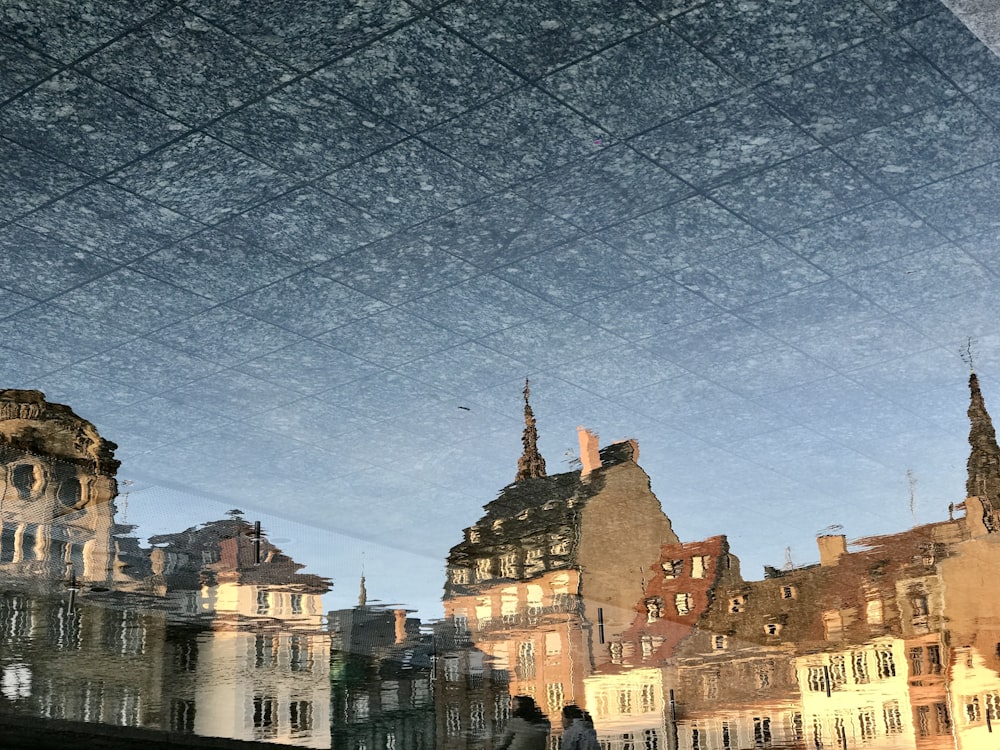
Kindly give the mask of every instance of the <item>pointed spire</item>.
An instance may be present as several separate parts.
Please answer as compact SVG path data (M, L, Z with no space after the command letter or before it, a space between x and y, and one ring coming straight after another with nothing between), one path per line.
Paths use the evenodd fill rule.
M545 461L537 449L537 442L538 438L534 415L529 402L530 392L529 380L526 378L523 391L524 401L524 414L525 426L522 438L523 452L518 461L518 470L514 482L519 482L527 479L545 477L546 473Z
M358 600L358 607L362 608L366 606L367 598L367 594L365 582L365 577L362 573L360 580L360 588Z
M1000 508L1000 447L997 443L995 430L981 392L977 375L972 371L969 382L971 397L968 413L970 424L969 441L971 448L968 464L967 497L977 496L988 499L993 508Z

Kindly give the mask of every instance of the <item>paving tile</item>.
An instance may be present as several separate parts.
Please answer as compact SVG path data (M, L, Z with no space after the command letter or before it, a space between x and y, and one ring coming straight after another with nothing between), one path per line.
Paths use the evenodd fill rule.
M707 188L733 180L798 155L818 148L818 144L797 126L755 95L743 95L730 98L717 105L705 108L676 119L630 140L631 146L666 167L675 174L699 188Z
M1000 61L948 8L941 8L938 13L921 19L903 29L900 34L964 91L974 91L984 86L994 84L1000 76Z
M514 189L518 194L563 219L590 232L690 196L694 191L674 176L623 145L607 149L595 156L579 160L542 176Z
M292 78L292 72L184 9L174 8L86 59L78 66L94 78L188 125L195 126L220 116L235 106L246 103Z
M112 263L82 251L76 251L61 243L15 225L9 225L0 229L0 277L12 290L36 299L46 299L84 282L107 273L116 267Z
M396 367L409 361L433 354L463 342L467 337L459 336L435 324L422 319L403 309L391 309L343 326L316 337L318 341L359 358L383 367Z
M716 189L710 195L731 211L748 219L763 230L769 232L786 232L869 203L873 203L885 197L876 187L827 151L818 151L801 156L770 169Z
M305 78L288 85L267 97L219 120L208 128L209 133L255 158L297 177L313 179L320 177L402 139L405 134L378 117L357 107L312 78Z
M194 293L214 302L224 302L296 273L301 266L223 232L207 230L145 256L130 266L137 271Z
M588 116L617 137L627 137L661 124L666 121L691 112L734 93L739 87L738 83L703 55L665 27L658 26L543 79L540 85Z
M643 215L620 225L603 230L597 236L609 244L661 273L666 273L686 267L702 258L762 242L766 236L710 200L697 196Z
M348 252L389 234L390 230L370 215L313 188L300 188L249 210L219 225L219 229L278 254L292 262L305 265L319 263Z
M1000 175L1000 161L989 164L926 186L902 195L899 201L913 210L937 230L953 239L987 233L1000 226L1000 193L996 189Z
M388 308L386 304L309 270L277 282L239 298L229 303L232 307L305 336L312 337L358 319L370 316Z
M75 313L48 304L44 304L15 313L0 322L0 337L5 347L46 362L70 364L102 351L120 345L132 336L118 329L88 320Z
M424 130L472 108L488 99L520 86L523 79L426 17L407 26L320 70L315 77L377 115L411 132Z
M318 266L314 270L318 273L391 305L398 305L468 279L480 272L474 266L425 242L411 232L404 232L371 244Z
M362 206L378 220L394 227L407 227L451 211L481 198L494 190L489 181L448 156L432 148L418 139L408 139L333 173L317 184L325 191L353 205Z
M1000 159L1000 128L983 115L969 102L960 99L938 105L838 144L833 149L870 178L891 193L900 193Z
M422 137L428 143L500 185L507 185L529 178L599 151L610 143L607 134L549 96L534 87L524 87L425 132Z
M239 365L235 369L257 378L275 383L301 394L314 394L345 383L371 376L377 372L378 368L357 358L323 344L311 340L296 343Z
M567 312L560 312L548 317L538 317L489 335L480 340L483 345L530 365L546 368L572 361L581 360L600 352L615 349L623 344L620 338Z
M546 0L521 6L515 14L505 5L462 0L444 6L434 13L435 17L528 77L534 77L595 52L617 39L622 39L652 25L657 19L637 3L606 0Z
M182 124L142 105L88 78L72 71L65 71L45 81L17 99L0 108L0 125L6 137L24 146L96 175L102 174L144 154L176 137L186 129Z
M0 222L9 221L23 215L47 202L60 196L83 184L89 179L86 174L45 156L26 149L19 145L0 138L0 183L4 184L5 196L0 205Z
M352 49L365 44L393 27L410 19L414 14L414 9L402 0L310 0L297 2L293 14L285 7L263 0L197 0L188 3L191 9L253 46L270 54L301 70L308 70L328 60L339 58Z
M188 354L176 349L142 337L131 340L126 344L94 355L77 363L76 369L120 383L129 384L148 393L156 395L210 375L222 369L221 365Z
M39 233L115 262L126 263L147 254L173 241L202 230L203 226L167 208L154 204L106 182L94 182L25 216L19 223Z
M295 181L263 163L255 160L216 140L201 134L195 134L115 173L111 179L113 183L196 220L213 223L287 191L294 186Z
M5 72L0 84L0 103L18 94L49 76L60 66L56 61L39 54L19 43L6 37L0 36L0 68Z
M881 201L801 228L787 234L779 235L777 241L830 274L838 275L942 244L947 240L913 213L894 201Z
M794 0L778 0L773 2L735 4L721 0L714 0L675 18L670 27L729 71L748 83L756 84L858 43L884 31L883 23L868 7L858 0L817 0L804 5Z

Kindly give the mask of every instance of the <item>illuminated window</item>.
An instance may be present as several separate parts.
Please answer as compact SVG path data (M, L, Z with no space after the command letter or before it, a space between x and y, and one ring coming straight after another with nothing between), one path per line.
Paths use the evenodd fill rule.
M900 712L899 705L897 701L883 703L883 717L887 734L901 734L903 731L902 717Z
M675 605L678 615L688 615L691 611L691 595L687 593L679 593L675 595Z
M895 676L896 672L893 654L891 648L881 648L876 650L877 675L881 679L886 679Z
M982 721L982 717L980 704L978 696L971 696L963 698L967 723L978 723Z
M851 651L851 660L854 677L855 684L867 684L870 680L868 670L866 651L862 650Z
M710 563L710 556L704 555L692 557L692 570L691 574L692 578L696 578L700 579L705 577Z

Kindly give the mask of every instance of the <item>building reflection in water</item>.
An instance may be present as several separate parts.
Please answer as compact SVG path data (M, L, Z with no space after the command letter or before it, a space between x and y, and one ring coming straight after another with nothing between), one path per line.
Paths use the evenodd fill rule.
M598 448L596 435L580 428L580 470L549 476L537 449L534 419L525 396L524 450L514 482L503 490L447 556L443 620L424 626L405 609L369 605L363 577L357 607L324 614L321 599L329 580L306 573L238 512L183 532L150 538L147 549L114 522L117 460L94 426L32 391L0 391L0 712L304 746L358 750L494 748L510 716L510 695L530 694L554 722L550 747L558 747L559 711L574 702L592 713L603 748L625 750L729 750L739 748L994 748L1000 721L1000 604L991 591L1000 566L1000 450L974 374L970 381L970 453L966 492L939 522L851 544L835 532L818 537L819 564L766 570L764 580L745 580L725 535L683 543L653 495L634 440Z

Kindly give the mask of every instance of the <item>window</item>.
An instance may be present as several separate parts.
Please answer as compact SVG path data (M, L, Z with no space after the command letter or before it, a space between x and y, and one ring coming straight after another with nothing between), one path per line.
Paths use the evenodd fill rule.
M797 597L797 588L791 585L787 585L780 588L780 597L783 599L793 599Z
M459 707L453 704L448 704L446 708L446 732L448 736L459 736L461 733L461 721Z
M560 712L564 703L564 691L562 683L546 683L546 699L549 716L555 716Z
M921 647L912 647L909 651L910 672L911 676L923 675L923 655L924 649Z
M891 648L880 648L875 651L877 667L877 672L879 679L886 679L895 676L896 672L893 654Z
M766 635L772 636L776 636L780 634L782 627L781 623L767 623L764 627L764 631Z
M678 615L688 615L691 611L691 595L687 593L679 593L675 595L675 605Z
M618 713L622 715L630 715L633 711L632 694L631 690L626 689L617 691Z
M866 605L866 617L868 624L875 625L879 625L883 624L883 605L881 599L870 599Z
M458 681L460 672L459 671L459 659L457 655L446 655L444 659L444 675L445 681L452 682Z
M867 707L860 710L858 716L860 733L862 740L870 740L875 738L877 733L875 714L873 709Z
M911 598L911 603L913 610L913 618L925 617L929 614L928 601L926 595L918 595Z
M807 668L807 685L810 692L826 693L829 691L828 672L828 668L821 666L812 666Z
M647 612L647 622L652 623L659 619L663 616L663 600L659 597L652 597L645 600L645 604Z
M449 569L449 575L453 584L468 584L470 578L468 569L464 568L457 567Z
M504 578L518 578L517 567L517 551L502 555L500 559L500 576Z
M978 723L982 721L982 717L980 704L978 696L970 696L964 698L965 711L967 723Z
M256 615L267 615L270 609L269 596L268 591L258 589L256 595Z
M534 643L531 641L525 641L518 644L517 659L515 669L518 680L530 680L535 678L535 654Z
M476 561L476 579L479 581L488 580L492 574L492 560L488 558L484 558Z
M851 651L851 659L854 676L854 680L856 684L868 684L870 680L868 670L867 658L864 650Z
M312 703L304 700L292 700L289 705L289 726L292 734L295 735L311 732L313 728L313 716Z
M313 665L311 645L307 635L296 634L289 636L288 642L289 656L289 665L290 671L297 672L306 672L311 671Z
M832 690L843 686L847 684L846 658L842 655L833 655L830 657L829 670L829 679Z
M732 735L729 721L723 721L721 724L721 732L722 746L723 750L732 750Z
M290 602L291 614L295 615L299 615L303 614L303 595L294 593L290 595Z
M718 672L714 672L703 675L703 693L705 698L711 700L718 699L719 695L719 680L720 676Z
M656 692L653 685L647 684L642 686L640 694L640 711L643 713L651 713L657 710Z
M474 737L481 738L486 737L487 729L485 707L484 703L479 701L475 701L470 704L470 730Z
M664 571L664 578L673 579L679 577L683 574L683 560L670 560L660 564Z
M902 717L900 711L898 701L891 701L883 704L883 716L886 733L890 735L895 734L901 734L903 731Z
M745 611L746 601L746 597L741 595L739 596L731 597L729 601L729 609L730 613L741 613Z
M186 733L190 734L194 732L195 720L196 712L194 700L171 699L169 726L171 732Z
M771 723L769 717L753 717L755 747L762 748L770 747L772 742Z
M263 739L273 737L277 734L277 727L275 707L276 701L274 697L257 695L253 699L253 723L255 739Z
M940 647L937 645L931 645L927 647L927 658L928 674L940 674L942 670L942 665L940 651Z
M712 639L712 646L713 650L726 650L728 646L728 640L727 636L721 635L715 635Z
M710 561L709 556L702 555L692 557L692 578L705 578Z
M494 721L499 726L504 724L510 719L510 701L507 695L500 694L494 696Z
M766 689L771 687L773 683L774 669L774 663L770 661L758 662L754 664L753 668L757 689Z

